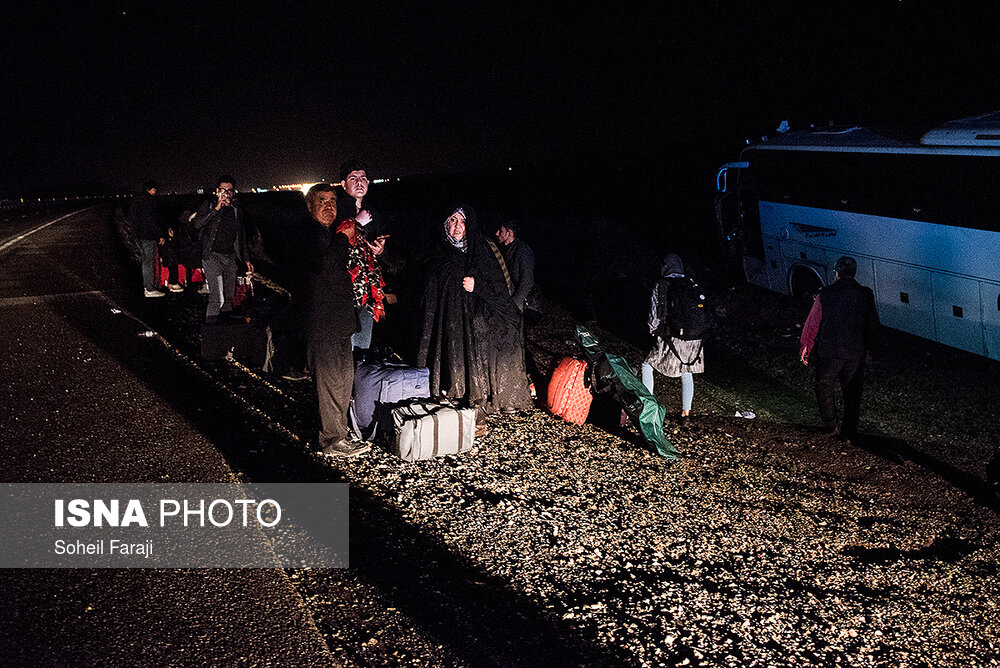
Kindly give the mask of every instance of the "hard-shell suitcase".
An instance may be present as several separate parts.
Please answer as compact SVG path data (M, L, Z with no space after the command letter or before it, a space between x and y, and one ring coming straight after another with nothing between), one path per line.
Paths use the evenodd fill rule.
M411 403L398 406L390 411L391 420L379 420L376 429L377 440L392 453L409 462L468 451L473 447L475 430L475 409L458 409L429 402L416 401Z
M369 364L363 364L355 370L351 418L358 436L363 437L370 433L378 404L389 405L410 399L429 398L429 369L387 362L378 362Z
M590 389L586 384L585 379L587 368L587 361L566 357L561 360L554 371L548 387L548 404L552 413L576 424L582 424L586 421L593 398Z

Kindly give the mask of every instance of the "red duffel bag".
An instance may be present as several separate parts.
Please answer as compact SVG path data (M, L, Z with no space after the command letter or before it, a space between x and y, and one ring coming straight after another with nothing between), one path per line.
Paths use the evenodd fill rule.
M578 424L582 424L586 421L593 397L590 390L585 381L587 362L582 360L566 357L561 360L554 371L548 386L548 404L552 413L569 421Z

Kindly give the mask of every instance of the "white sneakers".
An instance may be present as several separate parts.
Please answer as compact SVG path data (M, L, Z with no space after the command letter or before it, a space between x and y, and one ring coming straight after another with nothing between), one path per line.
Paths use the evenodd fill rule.
M153 298L164 297L166 294L157 290L152 290L144 289L144 296L147 298Z
M171 283L166 286L170 292L176 293L183 292L184 288L180 285L176 283Z

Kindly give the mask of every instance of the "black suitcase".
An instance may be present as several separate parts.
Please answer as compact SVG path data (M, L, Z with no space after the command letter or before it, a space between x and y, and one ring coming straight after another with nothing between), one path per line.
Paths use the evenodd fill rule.
M268 360L269 330L262 322L245 318L233 318L225 322L203 324L201 332L201 358L210 361L222 360L229 357L254 368L264 368Z

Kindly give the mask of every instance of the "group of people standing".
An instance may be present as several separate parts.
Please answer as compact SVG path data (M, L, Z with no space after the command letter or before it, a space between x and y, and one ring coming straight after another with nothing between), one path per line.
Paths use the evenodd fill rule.
M378 212L367 203L369 181L364 166L345 162L339 184L318 183L304 196L308 213L290 236L294 240L283 258L291 302L279 318L281 374L292 380L315 378L321 423L319 446L328 456L355 456L368 450L369 443L353 439L348 418L355 368L371 347L374 329L397 298L387 290L380 263L389 237ZM484 429L486 413L509 413L532 407L532 397L525 362L524 309L533 284L534 256L519 237L517 223L507 222L496 231L483 230L471 205L455 205L441 222L431 249L422 258L423 290L419 305L408 304L417 337L414 364L429 369L431 395L438 400L477 410L477 430ZM872 292L854 282L856 263L849 257L837 261L837 281L818 295L803 331L801 361L815 360L818 397L824 428L849 436L857 431L865 357L878 323ZM226 174L218 179L213 197L186 218L198 240L199 259L207 288L206 323L213 323L233 310L236 277L243 269L252 274L246 219L235 197L235 180ZM668 254L653 292L648 321L655 345L642 365L642 381L652 393L653 370L681 380L681 420L691 414L695 375L704 371L703 339L677 335L662 325L672 316L670 293L689 280L680 256ZM157 251L169 246L172 228L165 239L155 218L156 183L147 182L128 213L140 247L145 297L162 296L153 277ZM835 424L833 388L839 381L845 397L844 417L839 427ZM174 267L169 285L176 283Z
M210 294L206 309L206 322L213 322L233 310L238 274L254 272L249 256L249 232L244 212L235 199L235 179L224 174L217 181L213 199L205 200L196 212L185 211L175 225L163 226L155 199L159 186L154 180L143 183L143 191L133 199L127 217L139 248L145 298L163 297L156 274L158 264L168 269L167 289L173 292L182 292L184 288L179 282L178 266L183 265L190 271L201 268L204 278L202 293Z
M271 326L277 334L277 366L284 377L294 380L315 378L321 425L318 444L327 456L361 455L370 445L354 439L347 420L355 367L366 359L376 329L386 316L386 309L396 302L396 293L387 290L381 264L388 237L380 215L367 201L369 182L365 168L358 163L344 163L339 184L317 183L305 195L307 215L289 231L280 262L291 301ZM516 225L510 222L492 235L481 229L470 205L456 206L440 225L436 241L421 259L425 289L418 303L407 304L417 331L415 364L429 369L431 392L436 399L477 410L477 429L485 428L486 413L511 412L532 406L525 361L522 311L533 282L533 254L516 236ZM208 288L207 325L223 319L233 310L236 279L241 270L254 271L248 253L248 228L231 176L219 178L214 194L189 219L200 240L201 264ZM152 277L157 251L165 251L158 225L150 224L150 240L141 242L145 296L161 296ZM153 218L155 187L134 201L129 217L137 231L144 217Z
M479 228L475 212L469 205L456 206L440 225L438 241L425 259L425 286L421 300L416 365L430 369L430 393L437 399L477 410L478 424L485 428L485 413L510 412L532 406L526 374L522 312L532 278L530 250L515 242L509 227L500 228L499 245ZM324 453L331 456L355 456L367 450L370 444L352 439L347 420L356 357L371 344L373 330L395 299L395 293L387 293L379 262L389 237L379 223L379 216L365 203L368 181L364 170L349 164L343 171L342 187L346 195L338 204L336 187L318 183L307 192L306 201L310 216L303 246L301 296L294 296L306 317L308 364L316 382L322 426L319 439ZM512 274L500 245L507 249L517 271Z

